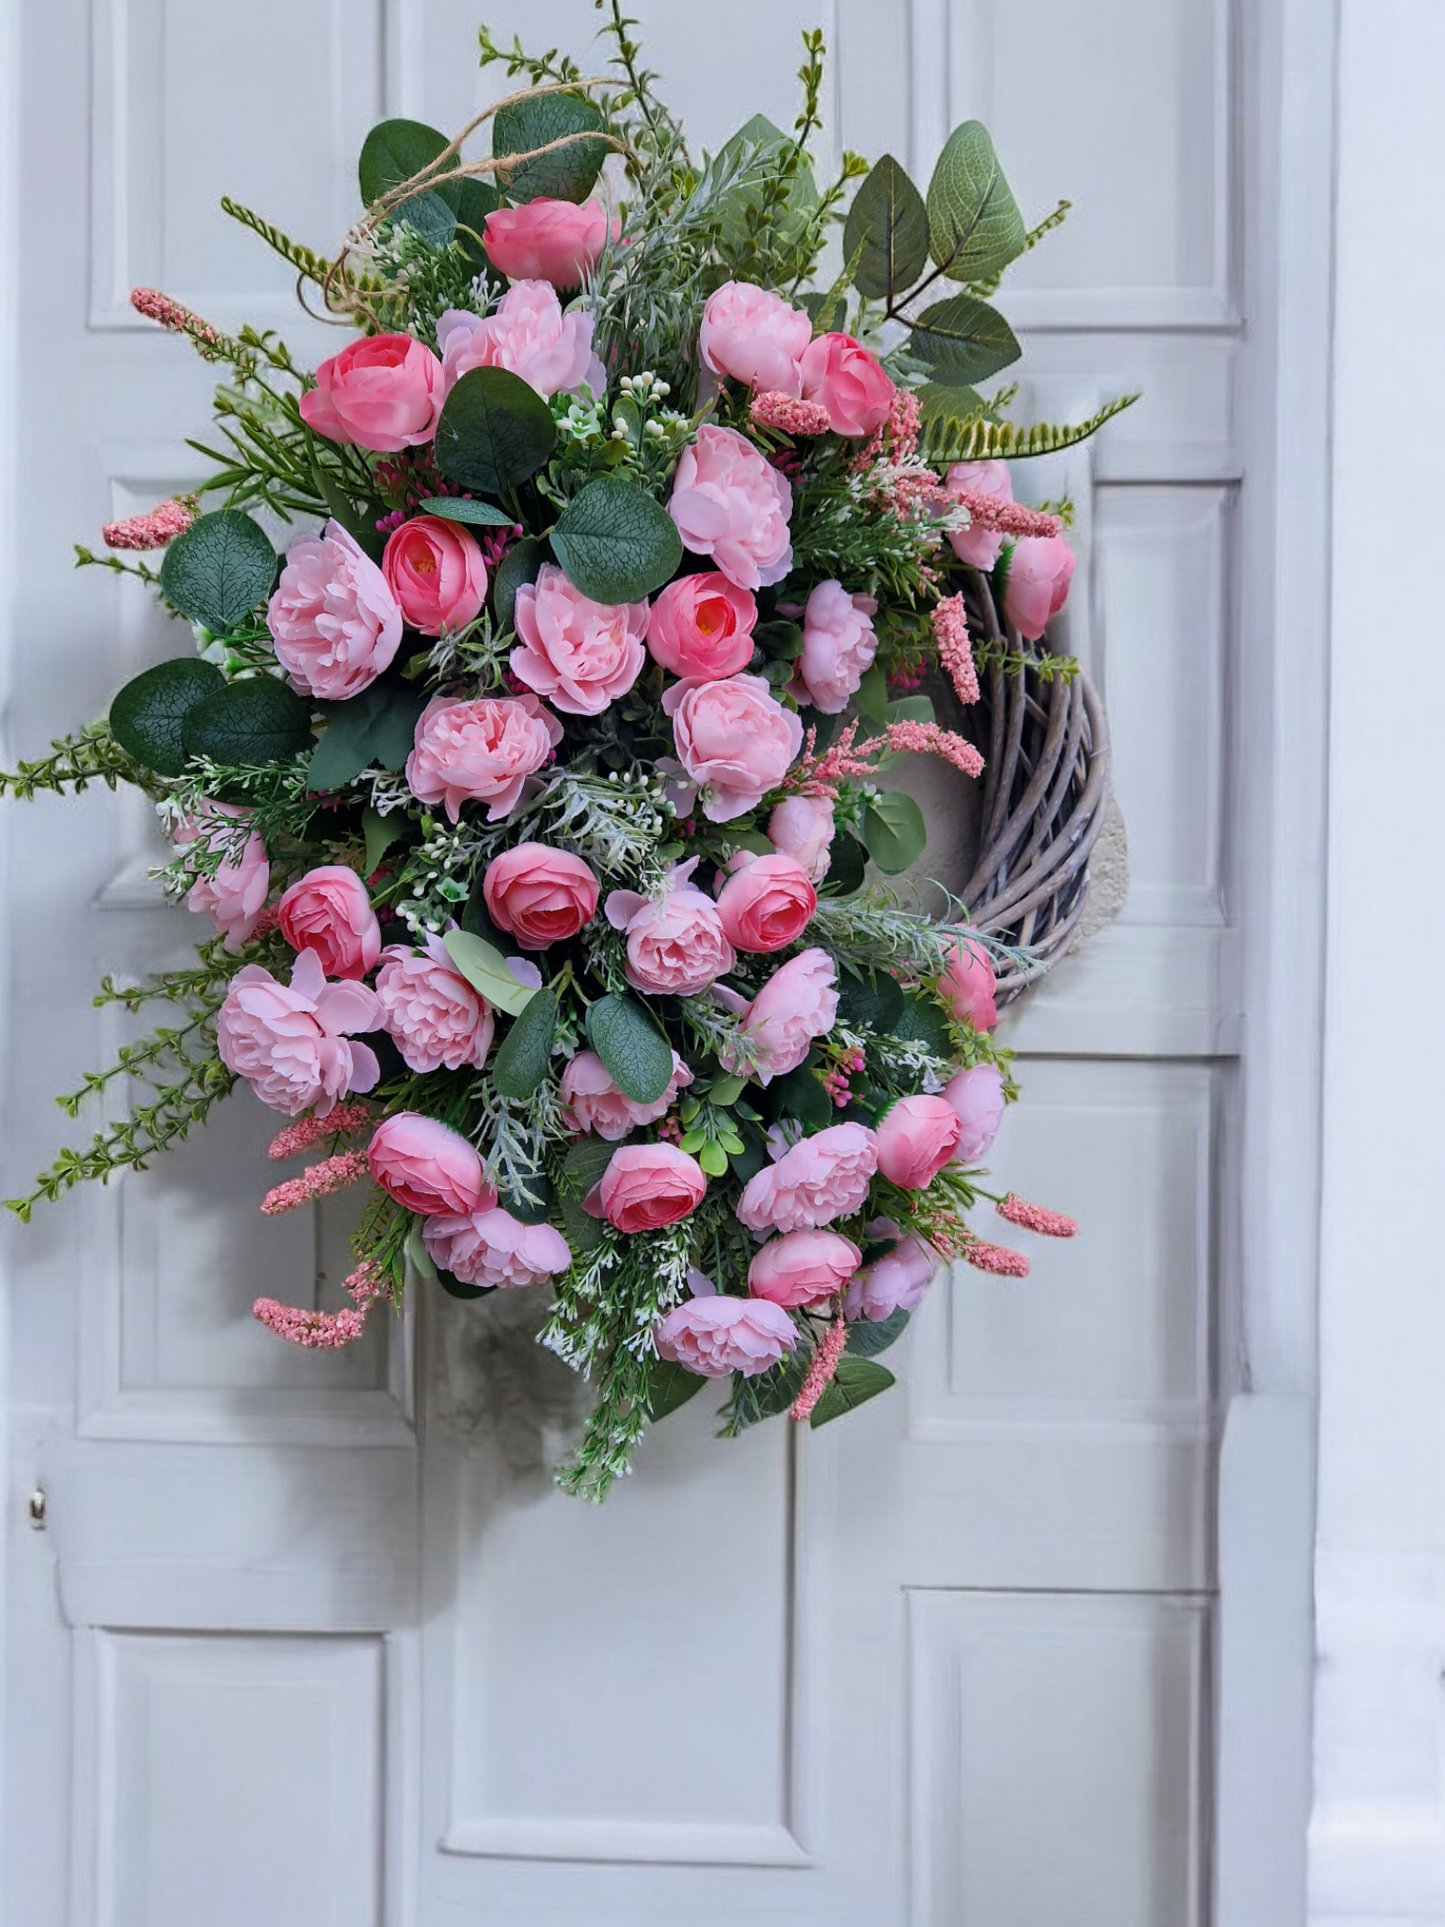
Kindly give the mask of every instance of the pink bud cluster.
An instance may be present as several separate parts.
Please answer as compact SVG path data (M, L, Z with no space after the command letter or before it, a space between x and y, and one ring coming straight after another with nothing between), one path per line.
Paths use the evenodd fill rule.
M841 1312L816 1347L807 1375L790 1412L793 1421L801 1423L808 1419L835 1373L846 1344L848 1328Z
M941 600L933 611L932 622L941 664L949 675L960 702L968 705L979 701L980 689L967 624L967 616L962 595L958 594Z
M678 1144L684 1134L680 1121L674 1114L670 1114L657 1125L657 1134L660 1140Z
M130 302L136 311L169 330L185 334L206 360L216 360L228 346L226 337L196 313L160 291L147 288L137 288L131 291Z
M253 1316L279 1337L308 1349L340 1349L356 1340L364 1330L371 1303L388 1294L381 1268L373 1260L365 1260L345 1279L343 1288L354 1301L354 1307L334 1313L282 1304L272 1298L260 1298L253 1304Z
M889 751L937 755L970 777L977 777L984 769L984 760L977 747L956 732L946 730L935 724L916 721L903 721L887 724L885 738Z
M833 1068L821 1077L820 1081L838 1108L844 1108L852 1096L850 1081L851 1075L864 1071L866 1061L864 1052L857 1047L843 1051L837 1058Z
M325 1117L307 1116L286 1127L272 1141L268 1149L268 1158L282 1160L299 1154L322 1140L358 1131L371 1125L371 1114L365 1105L355 1102L338 1103Z
M966 1243L958 1254L968 1263L983 1271L996 1275L1023 1278L1029 1275L1030 1268L1029 1261L1025 1255L1010 1248L999 1246L979 1240Z
M905 462L916 453L920 433L921 405L916 393L899 387L894 393L888 416L850 465L851 472L858 474L864 473L882 460L886 451L895 463ZM931 479L935 488L940 486L936 476Z
M118 550L147 551L163 548L189 528L197 516L196 498L170 498L149 512L102 526L102 538L107 547Z
M310 1167L302 1175L273 1188L265 1195L260 1208L265 1215L278 1215L349 1187L369 1174L366 1153L348 1150Z
M769 390L755 396L750 407L750 418L760 426L775 429L791 435L814 436L826 433L830 426L830 410L819 402L797 399L781 391Z
M968 511L971 526L1003 533L1015 537L1058 537L1064 525L1058 516L1029 508L1025 505L965 488L952 488L948 494L951 505L964 507Z
M1065 1215L1034 1204L1016 1194L1009 1193L997 1205L998 1213L1007 1220L1041 1235L1064 1238L1076 1236L1078 1227L1076 1221Z

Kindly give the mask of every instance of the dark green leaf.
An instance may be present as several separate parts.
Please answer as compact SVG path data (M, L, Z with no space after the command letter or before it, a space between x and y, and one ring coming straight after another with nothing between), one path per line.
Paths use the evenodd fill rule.
M316 707L327 719L327 726L308 764L307 788L315 793L339 789L366 768L376 765L391 772L402 769L414 745L415 725L428 699L423 692L375 683L347 701L317 703Z
M390 190L413 177L442 153L448 144L447 136L431 126L401 117L380 122L367 133L358 162L358 179L362 201L369 207ZM435 190L454 214L458 183L447 183ZM414 203L407 203L403 218L409 218Z
M734 1395L728 1408L734 1429L742 1430L764 1419L786 1412L797 1398L811 1363L812 1354L809 1348L801 1344L768 1370L750 1377L734 1374Z
M499 1201L502 1207L520 1222L530 1224L547 1223L556 1211L556 1202L552 1187L543 1172L533 1171L527 1175L527 1188L536 1195L537 1202L533 1203L520 1196L516 1191L504 1188L499 1192Z
M161 592L178 612L215 633L236 627L272 591L278 560L270 541L257 522L241 511L228 509L201 516L167 548L160 572Z
M510 549L497 570L493 582L493 602L496 624L499 630L505 630L513 625L516 590L524 584L535 582L546 555L545 545L537 538L528 536L521 539Z
M948 1062L951 1054L951 1042L944 1013L934 998L925 994L911 993L903 996L902 1010L891 1027L892 1034L902 1040L921 1042L936 1056Z
M804 645L803 629L795 622L787 619L776 618L758 624L754 631L754 641L769 657L782 661L794 661L801 655Z
M565 1196L559 1200L558 1211L562 1231L574 1256L584 1256L596 1250L603 1240L604 1232L600 1221L584 1210L577 1199Z
M109 715L111 730L123 749L138 763L164 776L177 777L183 773L187 760L182 731L184 719L193 707L225 686L225 679L219 667L192 656L159 663L126 683L112 700Z
M569 504L552 532L551 543L558 562L571 583L585 595L601 603L615 605L639 601L671 578L683 557L679 530L666 510L640 487L620 479L603 477L588 483Z
M862 885L865 876L867 852L857 839L845 831L836 831L831 847L829 867L820 889L821 896L840 897L850 895Z
M887 706L886 717L887 722L912 721L931 723L936 722L936 715L932 699L922 693L890 700Z
M771 1081L765 1092L764 1101L772 1118L790 1117L812 1128L821 1128L832 1121L834 1110L833 1102L812 1070L803 1065Z
M920 807L913 798L901 792L887 792L870 800L864 815L863 840L873 861L884 874L895 875L908 868L923 852L928 837Z
M843 260L858 259L853 278L856 289L869 300L888 300L908 290L919 278L928 260L929 230L924 200L901 165L889 154L878 161L857 192L843 230Z
M492 1062L492 1082L501 1095L521 1100L531 1096L545 1076L558 1014L557 999L551 990L542 987L534 993L521 1013L514 1021Z
M886 674L881 664L876 663L865 672L861 679L855 700L860 715L872 722L882 723L886 718L888 706Z
M193 707L184 718L182 733L186 753L231 765L261 765L288 760L311 743L310 704L276 679L265 675L229 683Z
M878 970L860 978L845 976L841 981L839 991L838 1020L854 1031L868 1029L880 1035L892 1035L902 1015L904 1007L904 993L895 979L885 971Z
M463 373L449 394L436 429L435 458L442 473L467 488L493 494L529 478L548 461L556 442L556 428L548 405L531 385L507 369L486 366Z
M580 1139L569 1148L563 1165L564 1185L567 1192L578 1200L584 1198L602 1178L614 1152L618 1148L616 1144L589 1135Z
M845 1354L839 1361L835 1374L811 1414L810 1425L816 1428L853 1410L866 1401L886 1390L896 1382L893 1374L886 1368L867 1358L851 1357Z
M489 943L462 930L450 930L443 937L444 946L457 969L489 1003L513 1016L519 1016L532 998L540 993L534 987L522 984L507 967L504 956Z
M638 1103L652 1103L662 1095L672 1077L672 1049L653 1014L631 997L608 995L589 1006L586 1023L588 1040L620 1091Z
M514 526L515 518L489 503L469 498L443 496L423 499L418 505L421 512L456 522L476 526L509 527Z
M478 864L466 905L459 921L462 931L481 938L504 956L513 940L494 925L486 908L485 895L485 867Z
M989 134L979 121L968 121L952 132L941 153L928 188L927 210L932 258L951 280L962 283L989 280L1025 249L1025 224L999 165Z
M537 96L498 110L493 122L492 151L498 157L529 153L570 135L600 133L605 127L604 115L594 103L578 95L563 93ZM609 149L602 139L579 139L513 169L497 171L497 183L512 201L525 202L542 197L582 202L590 192Z
M676 1362L655 1356L649 1360L646 1399L648 1420L654 1424L689 1401L708 1382L705 1377L688 1371Z
M745 1184L769 1161L766 1140L758 1126L749 1119L739 1118L737 1128L745 1146L742 1152L732 1154L730 1159L733 1177L741 1184Z
M912 353L931 365L937 382L951 389L982 381L1018 360L1022 350L1009 324L996 309L970 295L962 293L925 309L914 324L909 346Z
M481 270L489 266L483 243L486 217L501 205L501 198L490 183L473 176L465 178L457 184L455 206L458 231L455 238L473 269Z
M740 258L746 261L758 252L760 227L767 227L766 241L773 246L800 234L819 198L815 179L806 162L799 162L789 177L780 204L772 202L764 215L762 200L765 181L770 188L793 145L790 137L763 115L755 115L724 144L714 164L720 175L736 169L747 159L746 173L723 198L717 243L724 260L730 264Z
M334 519L347 531L370 558L379 564L384 556L385 538L376 526L376 520L384 512L382 503L373 501L360 508L342 487L338 478L326 463L314 458L311 467L311 477Z
M439 192L427 191L414 195L399 205L388 219L408 226L434 246L446 247L454 237L456 229L456 213Z
M910 1320L910 1312L898 1308L885 1319L878 1321L863 1318L850 1325L846 1345L846 1353L856 1357L871 1357L887 1349L901 1337Z
M437 1267L436 1274L436 1281L447 1294L458 1300L469 1301L478 1299L486 1295L492 1288L463 1283L450 1272Z
M395 811L385 816L368 806L363 813L363 831L365 839L365 876L372 876L389 848L401 837L407 828L408 820L403 811Z

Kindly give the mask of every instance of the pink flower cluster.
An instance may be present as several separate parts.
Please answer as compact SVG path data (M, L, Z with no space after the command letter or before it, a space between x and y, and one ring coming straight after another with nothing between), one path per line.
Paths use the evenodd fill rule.
M195 498L172 498L158 505L154 510L102 526L102 539L107 547L118 550L149 551L163 548L189 528L197 517Z

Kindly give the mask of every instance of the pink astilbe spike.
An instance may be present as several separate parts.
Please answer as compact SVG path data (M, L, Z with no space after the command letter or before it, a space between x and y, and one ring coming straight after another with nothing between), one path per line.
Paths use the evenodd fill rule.
M168 330L186 335L204 359L215 360L223 357L235 344L200 316L169 296L155 289L137 288L131 291L130 301L135 310Z
M149 512L102 526L102 538L107 547L118 550L147 551L163 548L189 528L196 518L198 510L194 497L168 499Z
M848 1326L840 1313L816 1347L808 1372L789 1414L794 1422L807 1421L827 1386L833 1378L846 1344Z
M956 732L946 730L933 723L902 721L888 724L884 733L888 750L938 755L970 777L977 777L984 769L984 759L976 747Z
M750 407L750 418L761 426L772 428L791 435L814 436L827 432L830 425L829 410L820 403L797 399L780 391L766 391L754 397Z
M365 1105L354 1102L337 1104L325 1117L306 1116L286 1127L273 1140L268 1148L268 1158L282 1160L299 1154L318 1142L337 1136L348 1134L368 1128L372 1121L371 1113Z
M998 1213L1007 1220L1042 1235L1065 1238L1077 1235L1077 1223L1072 1218L1032 1203L1016 1194L1009 1193L997 1205Z
M366 1310L348 1309L335 1313L284 1305L271 1298L260 1298L253 1304L253 1316L279 1337L308 1349L341 1349L361 1336L366 1320Z
M972 527L1000 532L1015 537L1054 537L1062 532L1063 522L1058 516L1032 509L1023 504L1001 499L964 488L949 490L949 503L967 509Z
M343 1282L343 1288L352 1298L356 1305L364 1309L372 1302L389 1294L384 1272L375 1260L368 1259L362 1261Z
M983 1271L997 1275L1021 1278L1028 1276L1030 1269L1029 1261L1025 1255L1010 1248L994 1245L980 1240L966 1244L958 1254L968 1263Z
M349 1187L369 1174L366 1153L359 1151L345 1151L310 1167L300 1176L275 1187L266 1194L260 1208L265 1215L278 1215Z
M969 636L966 611L962 594L941 599L933 611L932 623L941 665L948 673L960 703L974 704L980 699L980 689Z

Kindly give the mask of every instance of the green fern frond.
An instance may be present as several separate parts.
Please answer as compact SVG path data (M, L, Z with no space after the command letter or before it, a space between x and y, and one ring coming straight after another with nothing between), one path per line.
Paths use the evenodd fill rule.
M1040 223L1028 232L1018 258L1029 252L1048 234L1063 224L1072 205L1068 200L1061 200L1053 211ZM996 293L1001 283L1005 269L1000 269L997 273L983 281L969 284L967 292L978 298L987 299Z
M374 276L357 274L347 267L337 268L335 264L292 239L257 213L227 196L221 198L222 210L256 235L294 268L300 276L323 288L338 285L358 291L379 291L383 284Z
M991 459L1024 459L1052 454L1085 441L1139 399L1138 392L1115 398L1084 422L1070 424L993 422L980 418L964 423L937 422L925 424L919 452L931 466ZM960 431L951 435L950 428Z

